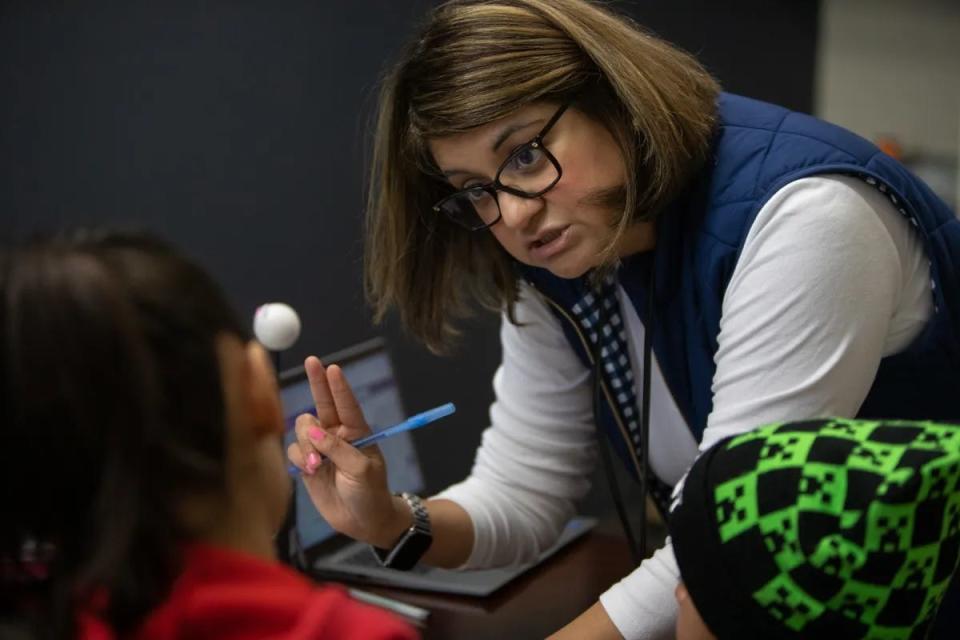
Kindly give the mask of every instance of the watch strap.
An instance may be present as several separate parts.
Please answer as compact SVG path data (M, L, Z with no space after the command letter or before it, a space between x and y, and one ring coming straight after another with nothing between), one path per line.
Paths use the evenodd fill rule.
M432 542L432 529L428 512L420 497L414 494L404 492L399 495L409 506L413 519L411 526L405 531L390 549L382 549L375 547L371 547L382 566L393 569L406 570L413 568L429 548Z

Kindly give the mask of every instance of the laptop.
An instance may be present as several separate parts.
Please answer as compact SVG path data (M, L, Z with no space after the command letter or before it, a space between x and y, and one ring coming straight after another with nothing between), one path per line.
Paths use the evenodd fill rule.
M570 521L556 543L530 564L487 570L454 571L418 565L409 572L382 568L369 546L335 532L314 507L302 483L297 480L290 540L294 557L306 572L316 577L443 593L477 596L486 596L543 561L590 530L596 523L595 518L579 517ZM400 422L407 416L400 395L397 380L383 339L375 338L322 358L324 364L339 364L349 382L371 428L376 431ZM387 464L389 488L395 492L407 491L421 495L425 488L421 465L410 433L403 433L381 442L380 447ZM293 427L298 414L316 413L306 374L302 366L280 373L281 397L287 426L286 443L294 441ZM430 407L415 407L416 412Z

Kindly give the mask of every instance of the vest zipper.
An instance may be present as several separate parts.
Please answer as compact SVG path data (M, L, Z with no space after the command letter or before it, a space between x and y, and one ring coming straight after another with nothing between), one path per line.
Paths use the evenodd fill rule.
M634 465L637 477L642 482L646 482L647 478L642 477L640 466L629 432L624 425L621 417L607 385L605 378L596 366L593 349L577 323L563 307L541 291L534 285L528 282L538 295L555 309L570 323L580 340L590 362L595 372L600 373L600 385L605 398L630 454L630 458ZM602 442L597 446L604 446Z

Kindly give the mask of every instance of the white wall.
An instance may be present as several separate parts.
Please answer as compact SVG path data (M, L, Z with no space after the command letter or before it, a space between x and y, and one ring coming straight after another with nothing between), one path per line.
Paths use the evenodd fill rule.
M820 31L815 88L816 115L850 129L871 140L884 136L895 137L919 174L946 199L960 204L960 179L957 159L960 154L960 0L821 0Z
M878 135L895 134L907 148L935 154L956 155L960 138L960 0L821 0L821 25L815 98L818 115L873 139Z

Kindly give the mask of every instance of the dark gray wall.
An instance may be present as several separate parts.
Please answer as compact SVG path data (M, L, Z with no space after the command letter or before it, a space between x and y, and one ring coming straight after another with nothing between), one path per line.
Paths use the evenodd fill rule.
M721 82L725 90L780 104L789 108L810 113L813 108L813 95L819 4L816 0L734 0L723 2L712 0L637 0L615 3L625 9L638 21L660 36L696 55Z
M372 327L361 293L360 266L366 116L373 105L378 76L416 18L433 2L427 0L138 2L5 0L0 13L0 240L61 226L113 223L146 227L167 236L202 263L219 279L240 311L248 317L262 301L283 300L299 308L306 326L302 339L283 359L289 365L310 353L325 353L379 333L387 336L400 373L408 410L422 409L452 399L461 410L442 426L416 434L432 489L460 478L469 468L491 397L490 377L499 357L495 317L482 317L470 328L458 358L438 360L405 336L392 320L383 328ZM661 35L700 55L728 88L809 111L811 105L817 3L799 0L718 2L687 0L616 2Z

